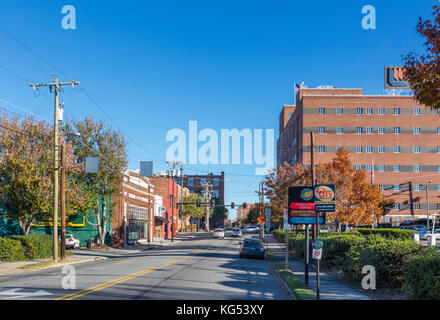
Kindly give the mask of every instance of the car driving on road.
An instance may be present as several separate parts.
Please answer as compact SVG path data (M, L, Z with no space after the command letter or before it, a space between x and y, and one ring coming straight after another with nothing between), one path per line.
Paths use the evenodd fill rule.
M234 237L238 237L242 236L242 232L241 229L237 228L234 228L232 231L232 232L231 236Z
M214 230L213 233L213 237L216 238L224 238L225 234L223 229L218 228Z
M79 248L80 246L80 240L76 238L75 238L73 234L66 234L66 248L74 248L72 249Z
M259 233L259 227L257 226L250 226L244 229L244 233Z
M250 238L246 238L241 244L239 254L240 258L247 256L256 257L261 259L264 260L265 250L262 241L258 239Z

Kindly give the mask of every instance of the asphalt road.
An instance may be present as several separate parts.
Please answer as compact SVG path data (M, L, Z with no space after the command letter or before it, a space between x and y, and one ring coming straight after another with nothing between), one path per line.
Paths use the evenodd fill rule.
M91 300L95 299L106 300L148 300L152 299L169 300L246 300L287 299L286 295L275 279L270 269L268 261L255 259L238 257L239 239L227 237L223 239L211 239L186 241L182 244L104 260L73 265L75 273L75 278L71 272L63 274L61 267L47 270L7 276L0 276L0 299L22 300L27 299L38 300L42 299L57 300ZM65 284L72 285L74 280L75 289L62 289L63 278Z

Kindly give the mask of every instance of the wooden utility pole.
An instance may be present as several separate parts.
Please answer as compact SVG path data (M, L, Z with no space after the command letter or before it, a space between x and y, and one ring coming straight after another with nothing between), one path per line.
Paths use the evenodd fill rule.
M68 82L59 82L58 78L55 78L53 83L33 84L29 84L35 91L37 87L49 87L51 91L54 91L54 157L54 193L53 208L54 212L53 217L53 259L58 262L58 217L59 183L59 119L60 121L59 112L59 93L60 87L70 85L73 87L76 85L80 85L80 83L76 81Z
M65 145L64 142L61 146L61 260L64 262L66 258L66 254L65 250L66 246L66 217L65 198L66 190L65 186L66 170L66 154Z

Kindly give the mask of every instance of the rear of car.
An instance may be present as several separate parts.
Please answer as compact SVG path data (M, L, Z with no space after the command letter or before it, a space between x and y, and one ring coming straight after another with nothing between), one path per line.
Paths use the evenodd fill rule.
M263 260L265 255L265 250L262 241L258 239L245 239L245 240L241 245L239 254L240 258L245 257L256 257Z
M240 229L238 228L234 228L231 235L233 237L238 237L242 236L242 233Z
M66 234L66 248L75 248L79 247L79 240L75 239L73 235L71 234Z
M224 238L225 234L223 229L217 228L219 229L215 229L213 232L213 237L216 238Z

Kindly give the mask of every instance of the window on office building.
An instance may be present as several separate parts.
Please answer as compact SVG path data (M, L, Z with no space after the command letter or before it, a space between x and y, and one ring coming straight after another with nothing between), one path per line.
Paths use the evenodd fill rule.
M385 115L385 108L379 108L378 110L378 114L381 115Z
M393 114L396 115L400 115L400 108L394 108L393 110Z
M393 186L393 190L396 191L400 191L400 185L398 184L394 184Z
M326 128L324 127L319 127L318 129L318 133L321 133L322 134L326 132Z
M385 172L385 165L378 165L378 172Z
M194 184L194 179L192 178L188 178L188 186L193 186Z
M361 146L356 146L356 152L358 153L362 153L363 151L363 147Z
M400 203L395 203L394 208L394 210L400 210Z
M421 109L419 108L414 108L414 115L420 115L421 113Z
M206 178L201 178L200 180L200 184L203 185L206 183Z
M393 171L396 172L400 172L400 165L394 165L393 167Z
M343 115L344 114L344 110L343 107L338 107L337 110L337 114L339 115Z
M354 164L356 165L354 165L356 170L362 170L362 165Z
M366 114L369 115L373 115L374 113L374 112L373 108L366 108Z
M421 151L421 147L419 146L414 146L414 153L420 153Z
M366 164L365 169L367 172L371 172L372 170L372 165L367 165Z
M378 133L381 134L385 134L385 127L379 127L378 129Z
M419 165L414 165L413 167L413 171L416 172L420 172L421 170L421 166Z
M385 186L384 184L379 184L379 188L380 190L384 190Z
M358 134L362 134L363 132L363 128L361 127L357 127L356 130L357 135Z
M414 206L414 210L420 210L421 208L421 204L419 203L415 203L413 204Z
M421 128L419 127L415 127L414 130L414 134L421 134Z
M356 108L356 114L358 115L362 115L363 113L363 108Z
M413 185L414 187L414 191L421 191L421 185L419 184L415 184Z
M318 110L318 114L322 115L326 114L326 110L325 107L319 107Z
M437 146L437 153L440 153L440 146Z
M336 150L338 151L342 146L336 146Z
M400 127L394 127L394 134L400 134Z
M366 152L369 153L373 153L373 146L366 146Z
M396 153L400 153L400 146L394 146L393 148L393 152Z
M437 172L440 172L440 165L437 165Z
M319 146L318 148L318 152L322 152L321 153L325 152L325 146Z
M373 127L366 127L366 134L373 134Z
M385 146L378 146L378 153L384 153L385 151Z
M343 129L345 128L341 127L337 127L337 131L336 129L337 134L343 134L344 130Z
M213 181L213 186L219 186L219 178L214 178Z
M292 112L287 112L287 118L290 118L292 116Z

